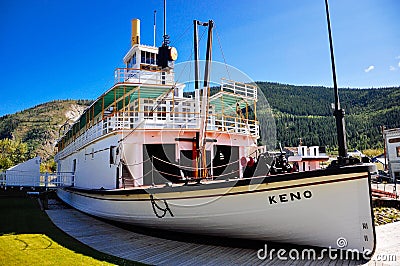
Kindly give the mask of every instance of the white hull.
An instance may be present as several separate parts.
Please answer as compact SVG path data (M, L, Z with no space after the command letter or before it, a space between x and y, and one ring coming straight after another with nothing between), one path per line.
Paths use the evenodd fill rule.
M371 205L369 175L365 167L354 167L340 170L338 175L328 171L314 171L303 173L228 181L212 182L196 186L175 185L171 187L142 188L126 190L102 190L58 189L58 196L64 201L77 209L92 215L129 224L189 233L236 238L289 243L303 245L349 249L356 249L361 252L367 249L373 251L375 247L375 235ZM343 237L348 244L342 247L336 242Z

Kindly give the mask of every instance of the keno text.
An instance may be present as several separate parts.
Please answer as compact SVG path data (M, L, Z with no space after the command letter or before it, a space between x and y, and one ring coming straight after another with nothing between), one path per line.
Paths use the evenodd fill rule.
M303 192L295 192L285 193L277 195L274 195L268 196L268 201L270 205L275 204L301 200L306 199L310 199L312 196L312 192L308 190L307 190Z

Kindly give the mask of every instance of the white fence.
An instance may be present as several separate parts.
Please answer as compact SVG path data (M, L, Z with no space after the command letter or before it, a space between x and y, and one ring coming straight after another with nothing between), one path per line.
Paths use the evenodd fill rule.
M4 186L8 187L12 186L21 187L33 187L54 188L66 186L74 186L74 172L65 172L51 173L45 172L40 174L39 178L33 174L29 172L8 170L7 172L0 172L0 186Z
M157 84L164 84L173 85L175 84L173 72L156 71L150 70L139 69L125 68L117 68L115 71L115 83L134 83Z

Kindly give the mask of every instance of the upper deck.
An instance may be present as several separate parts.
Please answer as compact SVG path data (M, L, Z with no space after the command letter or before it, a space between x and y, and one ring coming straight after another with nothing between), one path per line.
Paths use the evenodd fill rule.
M140 75L134 78L130 77L116 80L116 84L93 103L70 128L58 142L59 151L64 155L77 149L102 136L118 130L160 129L164 130L181 129L191 129L196 130L200 128L200 97L193 92L186 96L183 95L183 84L172 84L163 80L148 79L148 75L144 84ZM207 131L223 131L235 134L251 135L254 139L259 137L259 128L254 112L257 99L257 87L250 85L226 80L222 80L221 86L209 99L209 103L207 119ZM118 73L129 73L129 69L117 69ZM140 70L137 74L144 74Z

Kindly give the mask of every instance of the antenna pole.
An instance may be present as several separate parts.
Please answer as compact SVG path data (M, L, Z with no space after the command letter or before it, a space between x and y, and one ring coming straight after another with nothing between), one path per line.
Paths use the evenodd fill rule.
M164 33L163 31L165 37L166 35L166 0L164 0Z
M156 10L154 10L154 19L153 28L154 34L153 45L155 48L156 44Z
M336 121L337 133L339 152L339 157L343 158L347 157L347 146L344 116L346 112L340 108L339 94L337 85L336 76L334 56L332 36L331 29L329 11L328 0L325 0L326 14L328 29L330 49L330 53L332 70L333 82L334 86L335 106L334 114Z
M169 44L169 37L166 32L166 0L164 0L164 29L163 42L163 46L168 46Z

